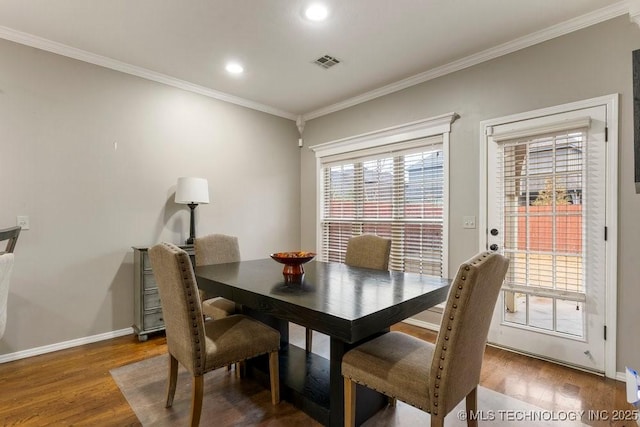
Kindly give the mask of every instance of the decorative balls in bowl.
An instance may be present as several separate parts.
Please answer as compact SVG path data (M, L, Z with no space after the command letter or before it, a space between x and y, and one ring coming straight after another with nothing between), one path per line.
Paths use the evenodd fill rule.
M304 251L294 251L290 252L279 252L271 254L271 258L280 263L284 264L283 273L286 281L292 282L301 280L304 273L303 264L312 260L316 255L316 253Z

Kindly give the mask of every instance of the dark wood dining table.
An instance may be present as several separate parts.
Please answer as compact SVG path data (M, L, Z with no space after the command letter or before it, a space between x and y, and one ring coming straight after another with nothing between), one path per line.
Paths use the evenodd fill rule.
M222 296L242 305L244 312L276 328L281 333L280 366L281 395L324 425L336 426L343 425L344 409L344 391L341 373L341 361L344 353L355 346L388 331L392 325L445 301L451 280L431 276L409 273L382 271L352 267L338 263L312 261L304 265L305 275L299 283L288 283L283 276L283 266L270 258L230 263L195 267L198 286L210 295ZM289 321L330 336L330 360L289 343ZM360 386L356 393L358 400L356 422L361 424L387 403L384 396ZM257 361L254 367L257 377L268 370L264 361Z

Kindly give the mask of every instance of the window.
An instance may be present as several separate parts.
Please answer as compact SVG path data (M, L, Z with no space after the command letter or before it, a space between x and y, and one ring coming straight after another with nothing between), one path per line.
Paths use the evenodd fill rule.
M319 258L324 261L343 262L348 240L353 236L368 233L390 238L392 242L389 266L391 270L413 272L443 277L447 276L447 253L446 248L448 204L447 179L448 125L445 131L427 126L420 132L409 133L400 128L391 129L337 142L344 146L336 149L336 143L313 147L318 157L320 174L319 209ZM448 116L450 124L456 116Z

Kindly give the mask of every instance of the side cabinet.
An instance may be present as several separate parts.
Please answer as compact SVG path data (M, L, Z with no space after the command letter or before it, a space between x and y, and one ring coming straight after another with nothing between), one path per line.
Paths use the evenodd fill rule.
M152 269L148 254L149 247L142 247L134 246L134 323L133 327L135 332L138 336L139 341L146 341L149 333L165 330L159 293ZM194 249L192 245L179 246L186 251L194 263Z

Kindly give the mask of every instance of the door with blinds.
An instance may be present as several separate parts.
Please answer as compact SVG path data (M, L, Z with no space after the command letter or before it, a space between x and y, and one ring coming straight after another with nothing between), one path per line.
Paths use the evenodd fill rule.
M494 315L489 336L489 342L530 354L598 372L605 371L606 223L606 106L598 106L487 127L486 173L487 179L487 248L501 253L510 259L510 265Z

